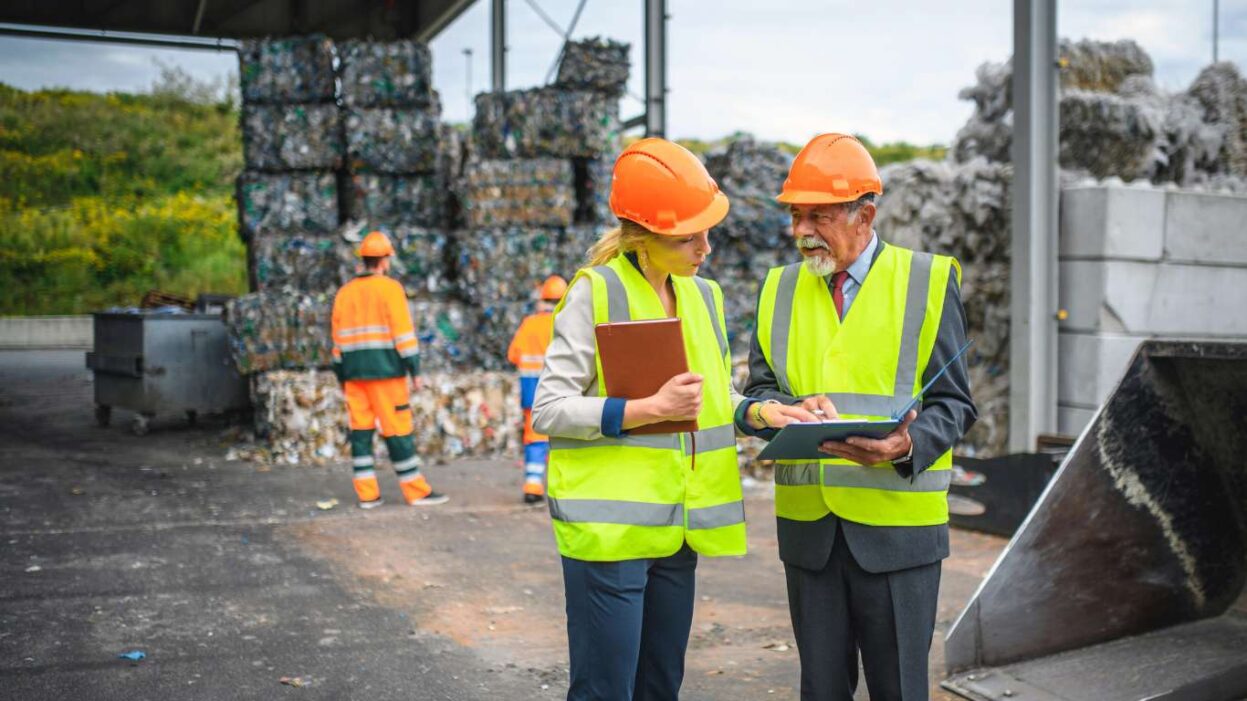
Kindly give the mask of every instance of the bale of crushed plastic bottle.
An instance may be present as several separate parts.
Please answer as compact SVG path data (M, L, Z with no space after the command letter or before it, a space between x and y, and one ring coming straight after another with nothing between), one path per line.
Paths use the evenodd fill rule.
M536 88L527 90L478 94L475 101L476 110L473 122L473 139L475 151L483 158L597 157L617 153L621 134L618 101L612 97L588 91L568 91L550 88Z
M333 41L322 35L259 39L244 39L239 41L238 48L240 66L239 79L243 102L249 104L276 104L332 102L335 96L334 49Z
M432 56L428 48L423 42L411 39L384 41L350 39L339 42L337 47L340 64L342 102L349 107L418 107L430 105L434 99L431 81Z
M345 119L347 148L350 163L353 170L400 174L431 173L436 171L438 163L439 129L438 114L428 108L361 108L349 110Z
M323 172L268 173L248 170L241 173L237 181L236 195L239 207L239 224L245 239L262 230L315 233L327 233L335 231L339 225L338 182L335 174Z
M466 167L464 178L465 211L468 226L474 228L517 226L560 227L572 224L577 204L573 166L569 159L512 159L508 160L483 160L472 162Z
M339 110L335 104L299 104L295 105L244 105L242 111L242 137L245 163L248 169L265 171L316 170L335 170L343 164L344 141Z
M625 92L630 70L629 44L599 37L565 43L559 65L555 85L564 90L585 90L603 93L617 97Z

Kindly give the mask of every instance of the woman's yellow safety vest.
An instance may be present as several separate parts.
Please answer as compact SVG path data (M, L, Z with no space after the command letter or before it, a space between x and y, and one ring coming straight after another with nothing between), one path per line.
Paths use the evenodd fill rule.
M798 264L770 269L760 296L757 332L759 345L783 392L801 398L823 393L832 400L842 418L885 419L905 406L919 390L939 328L950 273L955 270L960 285L960 268L954 259L888 245L880 252L843 321L839 319L827 282ZM841 458L816 461L778 461L775 476L776 516L799 521L814 521L831 513L853 522L883 526L927 526L948 522L947 495L952 465L950 449L912 480L900 477L889 462L865 467Z
M552 437L548 477L548 501L560 554L571 558L593 561L612 561L670 556L686 543L698 553L709 556L743 555L746 551L745 520L737 460L730 390L730 361L725 333L722 292L716 283L701 278L671 276L690 371L704 376L703 401L694 442L688 434L659 434L585 440ZM650 284L627 258L621 255L604 265L579 270L572 284L584 277L592 284L594 323L667 318L664 308ZM596 359L598 380L591 394L605 396L601 354Z

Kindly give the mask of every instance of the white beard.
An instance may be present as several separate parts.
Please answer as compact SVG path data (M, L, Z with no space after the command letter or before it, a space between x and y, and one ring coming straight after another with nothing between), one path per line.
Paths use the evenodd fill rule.
M802 263L808 272L818 277L825 277L836 272L837 266L837 262L831 256L821 256L814 255L804 257Z

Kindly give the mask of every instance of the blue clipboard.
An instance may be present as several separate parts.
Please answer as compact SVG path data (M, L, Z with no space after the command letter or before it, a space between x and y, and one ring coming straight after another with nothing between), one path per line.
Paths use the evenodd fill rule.
M974 341L969 339L904 407L893 413L892 418L879 420L835 420L815 422L797 422L784 426L758 455L758 460L812 460L825 459L830 457L818 449L824 441L842 441L849 437L882 438L896 429L902 422L904 417L918 405L925 393L970 346Z

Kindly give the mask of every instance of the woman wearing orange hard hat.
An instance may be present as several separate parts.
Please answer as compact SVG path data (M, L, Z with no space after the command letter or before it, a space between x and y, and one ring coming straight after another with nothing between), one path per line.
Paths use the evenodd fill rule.
M620 223L589 249L588 265L577 273L555 311L553 334L534 399L533 428L551 437L547 496L564 572L571 668L568 699L676 699L681 682L694 602L694 574L698 556L731 556L745 553L744 511L736 459L735 422L746 421L755 428L780 425L805 411L776 404L765 405L763 417L735 417L742 398L732 386L721 291L715 282L695 276L711 251L708 231L726 217L730 205L697 157L677 143L649 137L626 148L614 165L610 204ZM685 353L689 371L669 379L656 394L635 400L608 396L595 340L595 324L679 317L684 347L645 349L654 354ZM657 422L697 420L696 432L630 435L629 431Z

